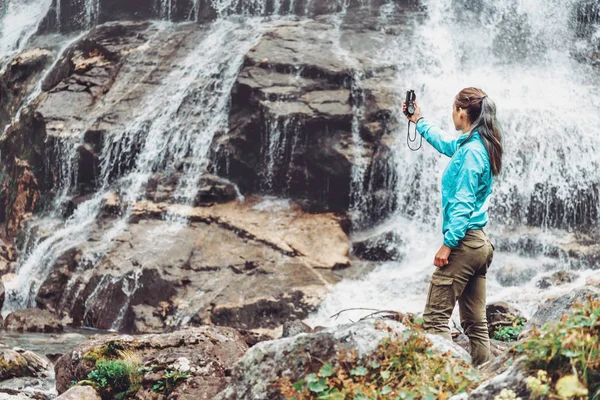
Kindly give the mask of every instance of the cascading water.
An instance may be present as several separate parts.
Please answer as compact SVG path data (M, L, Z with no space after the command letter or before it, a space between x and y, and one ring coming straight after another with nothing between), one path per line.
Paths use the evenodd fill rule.
M488 301L504 300L513 303L527 315L535 311L543 300L582 285L595 266L569 259L568 255L549 257L560 243L571 237L570 232L585 231L597 232L600 172L597 152L600 147L600 115L597 111L600 101L600 78L597 69L574 59L572 52L590 44L574 34L573 11L579 4L573 1L477 1L427 1L427 21L416 25L410 54L401 54L391 45L387 46L389 62L397 66L397 85L402 90L415 89L424 115L447 131L452 132L451 108L454 97L462 87L475 86L484 89L498 106L498 117L503 127L505 152L503 173L495 180L490 209L490 223L486 229L498 246L488 280ZM340 282L311 319L310 323L331 324L329 316L342 309L360 307L421 312L425 302L429 277L433 271L433 258L442 243L439 184L442 172L448 160L425 143L422 152L412 153L405 146L406 126L403 122L395 134L400 138L393 152L396 166L396 212L383 224L371 232L356 234L355 241L393 230L402 239L402 243L390 243L404 254L404 262L385 262L361 280ZM569 269L572 264L580 277L570 284L543 291L535 286L540 277L558 269ZM350 312L337 321L357 320L367 312ZM405 121L400 110L402 96L399 92L395 118ZM514 273L521 278L513 282L505 273Z
M378 171L367 171L367 163L362 163L360 127L365 110L366 83L373 71L392 70L395 105L391 120L405 121L399 107L405 90L414 88L426 117L450 130L450 105L455 94L464 86L481 86L496 101L504 127L506 151L505 170L494 185L489 233L509 251L498 251L489 282L490 300L511 299L530 313L544 296L532 287L546 264L553 268L572 260L548 257L548 249L571 230L586 229L597 223L599 170L594 151L600 146L597 129L600 119L596 111L600 103L597 72L573 59L571 51L589 44L573 36L571 24L573 2L530 0L483 0L473 3L460 0L429 1L426 21L404 20L405 30L398 30L396 1L387 1L379 10L377 45L360 55L343 33L351 13L348 0L327 2L327 7L340 12L319 20L335 27L322 33L333 45L332 57L345 61L350 73L347 86L352 95L352 140L356 143L352 179L354 221L361 221L360 213L370 212L369 196L378 188L370 175L380 175L386 187L394 187L394 199L385 205L389 220L369 232L355 233L355 241L392 230L402 241L390 244L404 254L406 261L383 263L361 280L338 283L313 319L318 323L330 323L328 316L344 308L355 306L418 311L423 307L432 258L441 244L438 184L446 160L425 144L423 151L414 153L405 148L405 124L400 122L391 135L397 139L392 149L393 157ZM40 286L62 253L86 243L86 249L75 274L88 281L117 236L126 229L133 204L145 198L146 185L155 173L180 173L173 198L178 204L193 205L202 174L209 164L208 153L215 134L228 128L230 94L245 55L265 32L303 4L307 15L314 1L213 0L211 4L218 17L170 68L171 72L154 85L133 112L128 127L105 135L97 193L77 207L67 222L60 222L62 206L76 185L77 150L85 133L102 115L85 116L84 130L55 141L54 156L58 161L55 209L35 225L49 235L36 238L23 257L15 279L7 285L8 295L4 313L33 304ZM263 190L269 192L276 181L291 180L289 164L294 164L294 149L302 139L303 121L293 117L287 120L265 120ZM22 49L47 11L46 2L13 1L3 8L0 58ZM123 216L109 223L98 242L89 243L106 194L117 192L126 208ZM105 285L121 285L123 293L130 294L137 289L139 270L122 276L104 275L86 306L86 317L92 318L91 306ZM505 266L535 271L524 286L503 285L499 270ZM85 0L85 26L93 27L101 17L98 0ZM172 20L175 1L156 0L161 19ZM529 251L521 246L518 241L534 234L540 250ZM66 285L67 291L81 292L84 285L74 279ZM133 87L148 77L132 75L127 84ZM584 280L590 267L583 264L580 279L564 291ZM112 327L119 330L127 302ZM172 225L177 229L185 222L170 215ZM194 16L198 19L199 1L194 1ZM177 319L187 321L197 309ZM371 7L371 1L353 2ZM268 20L251 16L269 16Z
M27 43L31 36L35 34L41 21L47 14L53 0L29 0L25 1L7 0L3 0L0 9L0 67L6 58L20 51Z
M93 27L98 23L100 10L100 0L85 0L84 8L85 14L85 23L87 27Z
M110 250L112 240L127 227L127 220L134 202L144 199L144 190L149 178L157 171L174 171L179 162L187 160L175 196L182 204L191 204L195 196L200 176L208 165L208 151L215 133L226 128L228 121L228 109L230 93L246 53L273 23L259 19L247 18L243 20L235 17L217 19L206 35L174 70L151 92L146 97L135 113L135 117L125 131L106 135L101 169L100 188L92 199L80 205L62 228L36 245L23 262L14 280L7 285L8 297L3 313L32 305L36 294L58 257L68 250L86 242L92 230L104 197L110 190L118 190L124 204L129 205L125 213L106 230L100 243L83 256L85 262L97 263L106 252ZM66 183L60 191L68 194L75 181L67 178L73 176L73 172L66 166L77 164L68 157L60 160L66 169L61 173ZM110 179L116 165L133 164L133 168L114 183ZM134 290L124 276L123 287L129 291ZM106 284L114 283L114 279L107 278L100 282ZM67 142L65 149L73 146L73 142ZM118 329L119 319L112 328ZM141 145L138 153L133 147ZM127 162L127 157L135 157Z

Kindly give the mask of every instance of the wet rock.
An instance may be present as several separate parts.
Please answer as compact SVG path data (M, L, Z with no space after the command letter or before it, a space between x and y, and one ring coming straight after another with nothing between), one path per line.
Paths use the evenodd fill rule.
M283 332L281 338L291 337L301 333L311 333L312 329L310 326L299 320L289 321L283 324Z
M5 201L5 210L4 214L6 225L6 233L10 236L15 236L20 229L22 229L22 224L30 214L37 210L38 202L40 197L39 184L30 164L26 161L15 158L10 172L12 185L6 187L6 191L3 197Z
M44 357L36 354L30 351L19 351L8 349L0 349L0 360L1 364L0 371L0 380L19 377L34 377L47 375L51 370L51 363Z
M403 254L398 250L403 241L396 232L391 231L384 234L358 241L354 241L352 244L352 251L354 255L363 259L373 261L401 261L403 258Z
M3 242L0 246L0 257L4 259L5 261L9 262L13 262L15 261L17 256L17 252L14 246Z
M496 360L492 362L497 371L491 371L491 367L486 370L494 377L484 382L470 393L467 398L477 400L485 400L494 399L504 389L509 389L516 393L517 398L527 399L530 395L530 391L526 385L525 380L528 375L525 374L522 361L516 360L507 368L504 362L500 362L505 360L502 356L500 361Z
M103 216L117 216L121 215L121 201L119 196L115 193L107 193L104 198L102 206Z
M58 400L79 400L83 399L90 400L101 400L101 398L97 391L91 386L74 386L55 399Z
M366 171L370 171L364 190L374 211L388 205L393 191L384 189L385 181L379 181L381 164L385 164L389 143L382 138L387 130L387 121L394 103L381 93L388 91L394 76L387 70L371 68L368 56L355 51L350 57L354 63L339 57L330 57L325 49L334 45L325 33L332 27L321 21L310 21L306 23L291 23L278 27L264 37L246 56L246 62L232 94L233 109L230 118L231 131L217 135L213 144L219 174L230 177L245 193L265 192L284 195L303 200L307 210L347 211L349 206L353 165L364 163ZM352 31L347 34L362 44L369 40L362 32ZM364 79L352 74L353 64L365 66ZM354 79L360 79L365 92L348 90ZM352 110L356 103L366 111L359 115ZM353 134L353 126L358 130L360 138ZM352 124L354 116L359 119L356 126ZM377 187L382 191L370 190Z
M13 312L7 316L4 322L4 328L8 331L27 332L50 333L61 332L63 331L63 327L60 321L52 314L48 311L35 308L31 308Z
M0 258L0 277L6 274L12 273L16 272L15 271L13 267L13 263L12 263L5 259L1 257Z
M2 100L0 107L0 128L3 132L5 126L11 122L12 117L16 115L18 110L23 104L29 92L33 87L37 78L39 78L45 67L49 64L53 57L50 51L43 49L30 49L20 54L10 61L2 71L0 77L0 97Z
M240 329L237 330L242 336L249 348L259 343L266 341L273 340L274 338L268 334Z
M329 328L315 333L301 334L292 337L261 343L251 348L234 367L230 382L225 390L217 396L214 400L235 400L244 398L263 399L278 399L282 398L271 384L279 377L289 377L292 382L297 381L310 367L314 359L326 361L335 359L336 353L341 347L351 350L356 350L359 358L373 353L383 338L392 336L396 337L406 329L403 324L393 321L387 321L383 323L392 330L390 332L377 328L373 321L364 321L354 324ZM440 354L449 352L448 356L462 359L466 361L471 359L467 353L458 345L437 336L426 335L433 343L433 351Z
M511 265L507 265L496 271L495 275L494 275L499 284L505 287L516 286L520 286L527 282L529 282L537 273L536 269L532 268L520 268L516 266Z
M194 201L194 206L209 205L216 203L226 203L235 200L238 196L237 191L234 185L226 180L210 174L206 174L201 177L198 192Z
M247 351L247 346L242 337L234 329L211 326L203 326L161 335L121 336L103 337L84 342L58 360L55 367L56 377L56 386L59 393L64 393L70 386L72 381L85 379L94 366L94 362L86 361L84 356L94 349L99 350L108 342L117 343L139 360L141 365L154 366L156 371L163 371L168 368L191 374L191 377L178 384L171 396L179 398L200 399L210 399L227 384L232 366ZM156 379L153 374L147 374L141 384L140 393L150 394Z
M586 284L592 286L599 287L600 289L600 271L598 271L591 275L586 278Z
M536 283L536 286L542 289L546 289L552 286L559 286L566 283L570 283L577 279L579 276L578 274L568 271L558 271L549 276L550 277L545 277L540 280Z
M525 320L522 315L517 309L505 302L497 302L486 305L486 317L488 324L488 329L490 337L494 337L495 332L499 329L506 326L512 326L520 319Z
M93 270L79 254L95 245L93 241L59 259L41 288L36 299L40 305L63 317L71 316L74 325L141 333L160 332L187 324L218 324L246 330L259 329L277 330L287 320L306 318L317 306L327 291L327 286L336 279L329 271L349 267L347 235L341 227L342 220L333 214L304 214L298 206L291 203L279 210L269 209L269 203L255 198L247 198L244 203L234 202L204 207L184 207L166 204L140 203L133 208L133 223L115 239L115 246L90 275L83 272ZM174 217L184 217L191 222L188 226L172 229L170 223L161 218L168 213ZM157 242L155 232L161 232L161 240Z
M548 323L560 320L563 315L564 314L568 313L572 305L578 302L583 302L589 296L596 298L600 295L600 291L596 288L592 286L587 286L582 288L576 289L551 301L546 302L541 304L538 309L527 323L526 328L530 328L534 325L540 327Z

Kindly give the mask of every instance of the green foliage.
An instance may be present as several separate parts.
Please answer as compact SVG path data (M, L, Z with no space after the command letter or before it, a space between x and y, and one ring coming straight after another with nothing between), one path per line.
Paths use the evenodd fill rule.
M549 394L550 398L570 398L600 400L600 300L588 299L585 303L575 306L572 315L564 317L555 325L545 325L540 332L535 330L529 338L522 343L515 346L512 351L519 355L525 355L526 365L531 371L542 370L547 376L547 383L550 388L554 387L554 391Z
M107 359L119 359L120 357L119 352L126 351L125 346L121 343L117 341L109 341L100 348L93 349L85 353L83 358L87 361L95 363L100 360Z
M390 399L406 400L427 399L447 399L451 396L474 388L479 380L478 372L467 363L451 357L444 357L433 352L431 342L417 328L403 332L402 337L382 341L379 345L376 353L364 359L359 359L355 351L348 351L342 348L338 351L334 361L325 362L317 369L309 372L301 379L294 383L288 378L280 378L274 384L286 399L307 400L367 400ZM380 325L379 329L389 329L384 325Z
M158 381L152 388L153 391L157 393L167 394L171 393L181 380L182 381L191 377L192 375L187 373L183 373L169 368L170 369L165 370L164 379Z
M87 377L100 391L103 398L124 398L129 391L133 383L131 378L139 373L139 365L134 363L130 363L120 360L99 360L96 364L95 369L90 372Z
M119 352L125 350L125 348L123 344L117 341L108 341L102 348L102 352L105 358L117 358L120 356Z
M506 326L502 327L494 332L493 339L506 342L513 342L517 340L519 335L524 329L524 323L526 322L524 318L517 318L511 326Z

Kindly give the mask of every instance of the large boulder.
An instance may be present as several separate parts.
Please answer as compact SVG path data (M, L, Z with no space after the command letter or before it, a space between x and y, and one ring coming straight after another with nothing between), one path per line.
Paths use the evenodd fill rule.
M90 400L101 400L101 398L97 391L91 386L74 386L56 398L56 400L79 400L83 399Z
M245 202L232 202L205 207L184 207L162 203L143 202L136 205L132 212L132 224L116 238L116 244L90 275L79 273L86 260L81 253L93 250L94 242L68 252L58 259L36 297L38 304L62 317L71 315L74 325L141 333L158 332L179 327L187 323L200 324L210 323L244 329L277 329L288 319L306 319L326 294L328 285L338 280L333 271L349 266L349 240L343 228L344 219L332 214L307 214L291 202L272 204L257 198L246 198ZM168 214L188 218L190 225L174 229L163 217ZM155 232L161 232L160 241L156 240Z
M53 314L48 311L35 308L31 308L27 309L19 310L8 315L4 323L4 327L7 331L24 332L53 333L62 332L63 330L63 325Z
M568 293L550 301L541 304L536 312L532 316L526 324L526 328L531 328L532 326L536 326L540 327L548 323L551 323L560 320L562 316L569 313L572 306L578 302L584 302L588 296L589 297L598 298L600 295L600 291L597 287L589 286L585 286L585 287L573 290Z
M273 383L279 378L288 378L293 382L301 379L317 360L323 363L337 358L336 354L343 349L355 351L360 359L374 353L383 339L393 337L401 337L401 333L406 330L406 326L398 322L389 320L384 322L379 326L377 322L367 321L325 329L312 333L301 333L291 337L260 343L251 348L237 364L233 370L230 382L227 387L215 400L235 400L240 399L271 400L283 398ZM437 354L455 358L469 363L470 358L467 352L459 346L438 336L426 335L433 344L432 351Z
M26 351L7 349L0 349L0 381L12 378L23 377L30 376L28 377L48 376L51 372L51 364L49 360L30 351Z
M197 399L210 399L228 384L232 366L247 351L247 346L242 336L236 331L230 328L206 326L158 335L124 336L105 336L82 343L58 360L55 367L57 392L62 393L68 390L73 381L87 380L88 374L96 367L96 362L106 357L117 360L120 352L113 349L122 349L128 360L137 360L139 368L146 366L145 370L140 370L143 374L141 385L138 389L141 397L154 395L151 388L164 378L165 371L175 370L189 374L187 378L179 382L172 392L174 398Z

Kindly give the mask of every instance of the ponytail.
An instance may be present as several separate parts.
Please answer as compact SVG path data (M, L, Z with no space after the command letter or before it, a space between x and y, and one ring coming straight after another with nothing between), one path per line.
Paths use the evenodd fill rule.
M502 136L501 131L496 116L496 105L484 92L476 88L465 88L457 95L455 106L465 109L468 117L470 121L474 121L471 126L471 132L467 140L471 138L476 128L487 150L493 175L498 176L502 168L502 157L503 153Z

